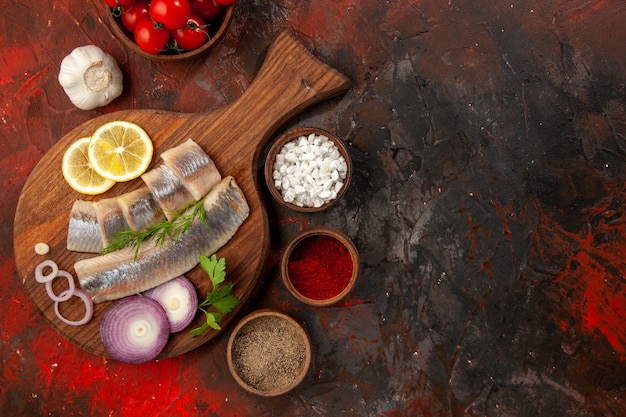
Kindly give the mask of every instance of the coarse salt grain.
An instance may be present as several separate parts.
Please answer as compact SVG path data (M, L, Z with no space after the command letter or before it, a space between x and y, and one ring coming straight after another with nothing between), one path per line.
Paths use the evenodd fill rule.
M347 163L333 142L327 136L312 134L306 136L302 136L285 144L276 156L272 176L275 186L282 196L284 201L300 207L313 207L318 208L335 199L342 188L347 174Z

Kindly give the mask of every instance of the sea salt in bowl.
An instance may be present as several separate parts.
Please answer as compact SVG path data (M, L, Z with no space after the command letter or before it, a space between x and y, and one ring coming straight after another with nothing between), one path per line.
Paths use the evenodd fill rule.
M303 380L309 368L311 360L311 343L308 334L300 323L285 313L270 309L263 309L251 313L245 317L236 325L231 334L227 346L227 359L228 367L233 377L239 385L247 391L265 397L271 397L283 394L293 389Z
M343 142L334 135L322 129L305 127L292 130L287 132L278 138L271 147L266 158L264 173L267 186L272 196L282 205L292 210L302 212L316 212L325 210L337 201L345 192L350 182L352 166L348 151Z
M299 300L309 305L320 307L335 304L346 296L353 288L359 273L360 256L354 244L348 236L336 230L326 226L314 226L299 232L287 245L281 257L280 268L281 279L291 294Z

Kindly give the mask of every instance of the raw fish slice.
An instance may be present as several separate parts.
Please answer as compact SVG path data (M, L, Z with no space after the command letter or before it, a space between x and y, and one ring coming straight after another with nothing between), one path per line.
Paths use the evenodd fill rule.
M129 225L125 218L117 198L109 198L98 201L94 205L98 222L100 227L103 243L105 246L109 244L117 232L129 228Z
M152 240L142 243L139 253L136 258L134 248L128 248L105 255L82 260L75 263L74 267L81 286L91 297L97 303L120 298L145 291L188 272L199 263L199 256L203 254L212 255L231 239L249 214L249 208L244 195L233 177L226 177L210 191L203 201L206 214L206 223L195 217L190 226L176 241L166 239L162 245L156 245Z
M168 149L160 155L166 165L177 175L196 200L203 198L209 191L214 186L221 181L221 175L213 161L205 151L195 142L190 138L187 141L178 146Z
M138 231L142 231L151 226L165 219L165 214L151 192L146 186L140 189L118 196L118 202L126 220L131 229Z
M165 164L161 164L160 166L145 173L141 176L165 214L168 220L173 220L178 216L177 212L194 200L193 196L187 189L179 177Z
M76 200L72 207L68 228L67 243L67 249L71 251L81 252L98 253L103 249L103 240L101 230L98 222L94 203L82 200Z

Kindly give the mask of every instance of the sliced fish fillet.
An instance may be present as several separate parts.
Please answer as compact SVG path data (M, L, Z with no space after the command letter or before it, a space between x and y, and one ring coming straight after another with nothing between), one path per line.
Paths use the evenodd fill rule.
M161 245L155 245L152 240L143 243L137 256L134 249L128 248L105 255L82 260L75 263L74 267L81 286L91 297L97 303L120 298L145 291L191 270L199 263L199 256L203 254L212 255L231 239L249 214L249 208L244 195L233 177L226 177L208 193L204 200L204 206L206 214L206 224L197 218L192 221L189 229L175 241L167 240Z
M129 225L120 206L117 198L108 198L99 201L94 204L97 218L100 228L104 246L108 245L118 231L129 228Z
M67 243L67 249L73 251L79 252L96 253L100 252L103 248L103 240L100 226L97 219L96 210L93 202L82 200L76 200L72 207L68 228Z
M205 151L195 142L190 139L178 146L168 149L160 155L165 164L178 176L196 201L205 196L211 188L221 181L221 175L213 161Z
M194 197L185 186L180 178L174 172L174 171L165 164L161 164L160 166L145 173L141 177L148 187L155 199L159 204L168 220L173 220L178 216L178 212L191 202L194 201Z
M134 191L123 194L117 197L119 205L130 228L136 231L142 231L151 226L165 219L165 214L151 192L148 187L143 187Z
M171 221L175 219L179 211L189 204L204 197L221 179L221 175L212 160L197 143L190 139L182 144L163 152L161 156L164 162L161 166L145 173L142 177L147 186L120 196L95 202L81 201L73 206L68 233L67 245L68 250L80 252L97 253L107 246L118 231L129 228L136 231L142 231L166 218Z

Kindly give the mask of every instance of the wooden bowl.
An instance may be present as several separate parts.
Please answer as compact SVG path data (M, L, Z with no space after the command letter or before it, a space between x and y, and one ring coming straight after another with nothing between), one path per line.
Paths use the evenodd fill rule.
M349 185L351 176L352 168L351 160L347 149L343 141L334 135L320 128L304 127L289 131L278 137L269 150L266 158L264 170L265 181L269 191L275 200L283 206L294 211L301 212L319 212L325 210L334 204L345 192ZM319 207L313 207L301 206L285 201L281 193L276 187L273 178L273 172L277 154L279 154L285 144L303 136L307 137L312 134L325 136L332 141L346 162L347 168L347 172L341 190L337 193L337 197Z
M109 26L116 37L120 39L123 44L133 51L140 55L153 60L164 62L174 62L190 60L204 55L210 51L216 45L217 45L224 36L234 16L234 5L224 7L222 14L210 31L210 39L203 45L200 48L190 51L179 52L173 51L165 53L153 54L144 51L135 43L133 34L126 30L122 24L119 18L114 16L110 7L105 2L105 10L107 14Z
M291 390L303 380L309 368L311 361L311 342L307 332L301 324L287 314L271 309L262 309L249 314L236 325L229 338L227 345L227 361L229 370L238 384L248 392L266 397L278 396Z
M341 232L325 226L314 226L299 232L287 245L281 257L280 268L281 280L293 296L304 303L314 306L328 306L336 303L346 296L353 288L359 273L360 256L353 242ZM324 276L321 271L328 270L331 265L341 266L340 262L329 257L323 260L317 269L316 256L309 250L305 250L304 246L299 246L316 237L322 237L326 239L334 239L325 242L333 242L333 246L328 246L328 252L333 255L337 254L342 251L341 246L346 249L352 263L352 272L349 278L340 276L340 274ZM304 261L309 260L312 269L316 271L312 276L298 278L301 280L310 278L310 281L300 283L296 282L296 277L290 275L290 262ZM323 295L324 290L315 295L308 293L306 289L308 285L314 285L318 288L325 287L328 293Z

